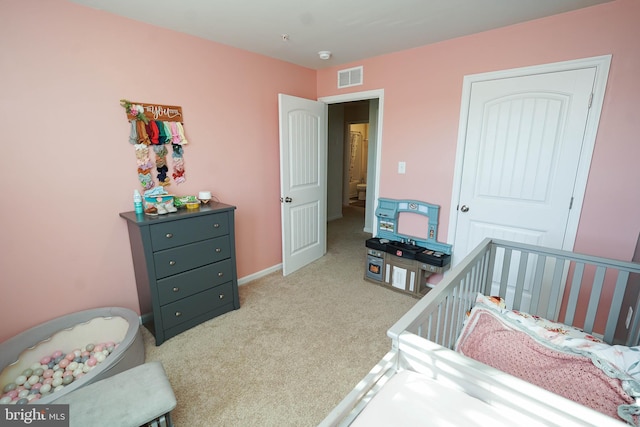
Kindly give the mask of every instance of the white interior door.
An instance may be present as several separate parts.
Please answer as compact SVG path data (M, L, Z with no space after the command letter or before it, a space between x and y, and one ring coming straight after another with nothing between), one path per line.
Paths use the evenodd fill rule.
M596 73L595 67L573 70L475 82L471 88L455 238L453 249L458 262L486 237L490 237L562 249L573 197Z
M321 102L279 94L280 160L281 203L283 262L283 275L287 275L323 256L326 252L326 207L327 181L326 177L327 163L327 105Z
M484 237L495 237L561 249L572 197L594 80L595 70L590 68L562 72L479 82L472 85L458 215L458 229L456 233L455 248L457 255L469 253Z

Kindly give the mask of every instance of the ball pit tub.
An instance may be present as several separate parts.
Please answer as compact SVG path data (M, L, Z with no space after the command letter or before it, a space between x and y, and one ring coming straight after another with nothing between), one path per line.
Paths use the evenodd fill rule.
M46 356L60 350L64 353L70 352L74 349L82 348L91 343L103 343L112 342L117 344L108 356L80 378L67 385L63 389L43 396L33 403L45 404L53 402L68 393L84 386L140 365L144 362L144 343L139 327L139 320L136 313L128 309L117 307L105 307L81 311L60 317L34 327L15 336L0 344L0 395L4 386L12 382L26 370Z

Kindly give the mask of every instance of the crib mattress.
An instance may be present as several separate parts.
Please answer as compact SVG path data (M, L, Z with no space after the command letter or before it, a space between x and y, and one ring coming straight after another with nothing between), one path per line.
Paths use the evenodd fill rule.
M409 427L426 426L471 426L512 427L519 424L517 419L507 416L503 411L467 394L463 391L444 384L426 375L412 371L404 370L394 375L371 400L351 425L356 427L397 426Z

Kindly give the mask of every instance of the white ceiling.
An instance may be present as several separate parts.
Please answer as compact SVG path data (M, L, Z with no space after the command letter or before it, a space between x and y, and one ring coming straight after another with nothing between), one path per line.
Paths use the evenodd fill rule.
M613 0L70 0L73 2L159 26L314 69L319 69L420 46L607 2ZM332 51L332 58L326 61L319 59L318 52L323 50ZM282 40L286 33L288 40Z

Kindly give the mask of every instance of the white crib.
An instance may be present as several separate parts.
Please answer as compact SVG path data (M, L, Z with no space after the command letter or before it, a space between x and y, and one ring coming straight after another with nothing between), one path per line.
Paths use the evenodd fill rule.
M393 347L370 372L334 409L320 425L325 426L439 425L584 426L622 426L623 422L460 354L453 349L477 294L498 295L505 299L508 307L568 325L574 325L610 344L623 343L627 346L637 346L640 340L639 291L640 265L499 240L487 239L446 275L442 281L403 316L388 332Z

